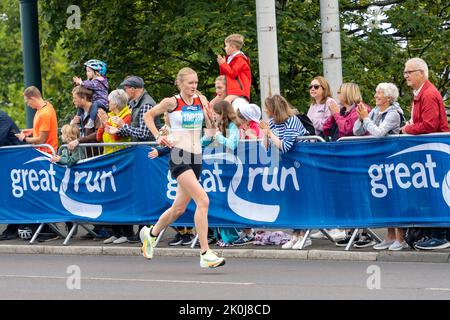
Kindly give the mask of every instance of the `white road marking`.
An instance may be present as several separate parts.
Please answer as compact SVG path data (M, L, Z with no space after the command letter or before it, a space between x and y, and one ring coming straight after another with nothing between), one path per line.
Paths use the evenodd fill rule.
M187 280L174 280L152 279L137 279L129 278L131 279L123 278L111 278L89 277L81 277L81 280L104 281L112 281L135 282L148 282L171 283L199 284L206 284L229 285L242 285L246 286L250 285L254 285L256 283L244 282L229 282L209 281ZM55 279L57 280L62 279L66 281L67 277L59 276L47 276L25 275L0 275L0 278L17 278L40 279Z
M425 290L429 290L440 291L450 291L450 288L425 288Z

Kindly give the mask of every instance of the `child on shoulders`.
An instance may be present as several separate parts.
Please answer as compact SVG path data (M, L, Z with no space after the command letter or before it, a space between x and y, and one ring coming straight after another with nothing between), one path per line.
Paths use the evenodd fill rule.
M106 76L107 70L107 66L105 62L94 59L85 62L87 80L82 81L82 79L78 77L73 77L73 81L76 85L80 85L85 88L93 91L92 102L92 106L89 112L89 120L85 127L88 128L93 128L99 107L108 112L108 95L109 85ZM79 108L78 107L76 117L72 121L72 123L83 123L82 119L85 117L83 109Z
M225 58L220 55L217 56L217 61L219 65L220 74L226 76L226 80L227 88L225 100L232 104L235 99L240 97L244 98L248 101L250 101L250 93L252 78L251 74L250 61L249 59L241 50L244 44L244 37L239 34L232 34L225 39L225 46L226 56Z

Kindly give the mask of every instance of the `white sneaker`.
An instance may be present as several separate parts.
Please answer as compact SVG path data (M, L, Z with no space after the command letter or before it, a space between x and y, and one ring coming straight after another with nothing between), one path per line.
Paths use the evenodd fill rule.
M310 235L310 238L313 239L326 239L326 236L320 231L318 231Z
M295 245L299 238L297 236L293 235L291 239L289 241L282 245L282 249L292 249L294 245Z
M206 254L200 255L200 267L205 268L214 268L219 267L225 265L225 260L223 257L221 258L216 255L212 250L207 250Z
M396 240L390 247L389 245L389 251L399 251L401 250L409 247L407 243L404 241L400 243L400 242Z
M292 249L296 250L300 250L300 247L303 240L303 237L299 237L297 242L293 245ZM311 239L307 238L303 247L303 249L307 247L312 245L312 243Z
M114 244L120 244L128 242L128 241L127 237L123 236L113 241Z
M117 241L117 237L113 236L112 236L108 238L103 241L104 244L108 244L113 243L116 239Z
M342 240L346 238L347 234L346 234L345 230L336 229L332 229L328 232L331 237L336 241Z
M378 250L384 250L389 249L389 247L396 241L392 240L383 240L382 242L374 245L373 248L373 249Z

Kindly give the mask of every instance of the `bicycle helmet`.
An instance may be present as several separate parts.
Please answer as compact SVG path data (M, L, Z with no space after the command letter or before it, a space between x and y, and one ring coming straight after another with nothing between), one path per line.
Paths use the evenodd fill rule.
M102 76L106 76L107 70L107 64L104 62L100 60L94 59L92 59L84 63L84 65L94 70L95 71L100 72L98 73Z
M20 238L24 240L28 240L32 238L32 232L31 228L27 227L23 227L25 228L19 228L17 231Z

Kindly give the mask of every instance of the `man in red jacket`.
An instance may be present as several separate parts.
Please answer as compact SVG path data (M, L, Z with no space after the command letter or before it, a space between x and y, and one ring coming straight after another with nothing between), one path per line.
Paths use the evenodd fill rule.
M419 58L412 58L405 63L404 76L408 86L413 89L414 99L411 112L412 117L401 130L401 132L414 135L441 132L449 132L443 100L439 92L436 88L428 79L428 67L425 61ZM431 238L420 241L415 244L415 248L424 250L443 249L450 247L450 243L446 240L450 237L450 229L442 228L433 228L430 230Z
M433 84L428 79L428 67L425 61L419 58L412 58L406 62L405 67L404 76L408 86L413 89L414 99L411 112L412 118L402 129L402 133L413 134L422 134L448 131L448 125L443 100L439 92Z
M226 56L225 58L220 55L217 56L217 61L219 65L220 75L226 75L227 96L225 100L231 103L238 97L242 97L249 101L250 101L251 75L250 63L249 59L241 50L244 43L244 36L237 34L232 34L225 39L225 46Z

